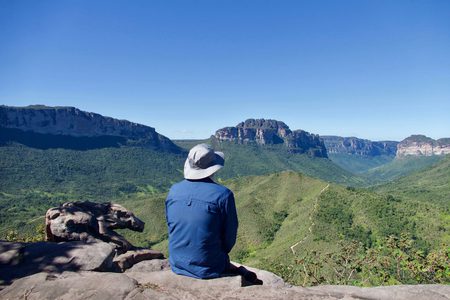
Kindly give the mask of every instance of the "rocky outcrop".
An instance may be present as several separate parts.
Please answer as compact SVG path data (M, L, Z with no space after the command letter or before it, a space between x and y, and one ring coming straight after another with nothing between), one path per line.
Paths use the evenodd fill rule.
M259 145L284 145L291 153L305 153L311 156L318 157L327 157L325 146L318 136L302 130L297 130L291 131L287 125L281 121L261 119L249 119L233 127L227 127L217 130L214 137L221 142L234 142L240 144L249 144L253 143Z
M352 137L328 136L319 136L324 141L328 154L348 154L362 156L367 156L369 157L385 155L388 156L396 156L397 146L398 142L394 141L373 141Z
M107 242L111 242L115 244L119 252L125 252L133 247L125 238L114 231L116 229L127 229L142 232L146 224L138 218L130 211L118 204L106 203L95 203L87 201L79 201L77 202L68 202L54 208L49 209L46 214L46 240L54 242L71 241L93 241L97 239Z
M120 205L111 203L95 203L87 201L79 201L77 202L68 202L54 208L49 209L46 214L46 240L53 242L82 241L83 242L94 243L102 241L110 243L114 248L114 257L109 265L111 269L123 271L131 267L136 263L146 260L163 257L162 253L149 249L135 247L121 235L114 231L116 229L129 229L135 231L142 232L146 224L138 218L130 211Z
M58 141L67 143L78 144L72 140L78 138L78 143L104 144L108 146L119 144L144 146L173 151L181 151L170 139L157 133L154 128L124 120L120 120L94 113L82 111L73 107L49 107L41 105L22 107L13 107L1 105L0 108L0 127L2 130L2 135L10 137L13 140L48 139L54 144ZM30 136L30 132L38 136Z
M105 271L122 272L139 262L164 257L162 253L150 249L134 247L123 237L113 230L118 229L129 229L142 232L145 224L130 211L118 204L106 203L85 202L67 202L55 208L49 209L46 214L46 242L30 243L24 243L0 241L0 285L8 284L17 279L40 272L59 273L66 271Z
M0 292L0 299L107 299L111 300L119 299L260 299L371 299L446 300L450 299L450 286L438 285L412 285L369 288L362 288L350 286L321 286L305 288L287 285L277 276L269 272L253 269L259 277L264 278L264 286L248 286L240 276L229 276L207 280L201 280L174 274L168 267L167 260L154 260L150 265L148 260L138 264L124 273L115 273L84 271L75 272L67 271L60 273L52 273L42 272L18 280Z
M261 145L270 144L280 144L284 143L284 138L292 132L286 124L280 121L260 119L249 119L244 122L239 123L236 127L226 127L216 131L215 136L219 141L234 141L243 144L254 142Z
M443 155L450 154L450 138L444 138L436 140L430 138L423 135L412 135L399 143L397 149L397 157L401 158L407 156L422 156Z
M66 271L71 271L75 272L82 271L122 272L143 261L155 259L160 259L164 257L160 252L149 249L138 248L119 254L115 244L95 240L88 242L77 241L56 243L50 242L24 243L0 241L0 285L9 284L17 279L41 272L54 273L60 273Z

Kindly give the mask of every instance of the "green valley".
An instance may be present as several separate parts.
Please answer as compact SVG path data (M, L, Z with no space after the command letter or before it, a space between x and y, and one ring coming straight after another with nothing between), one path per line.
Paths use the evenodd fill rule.
M332 153L328 156L333 162L342 168L346 170L355 174L363 174L368 171L377 167L382 166L391 162L395 158L392 156L383 155L377 156L361 156L353 155L345 153Z
M409 252L436 255L448 250L450 212L431 201L425 202L415 199L374 192L363 189L348 188L329 183L294 172L283 172L262 176L250 176L221 182L234 191L240 223L237 243L231 254L232 259L251 266L273 270L294 284L311 284L337 282L338 278L333 274L332 266L326 264L318 265L316 272L325 279L317 282L310 273L306 283L303 267L311 268L312 264L318 264L327 257L337 257L345 249L352 248L352 259L364 252L395 250L392 245L393 241L411 242ZM120 202L133 210L148 223L143 234L125 233L133 242L143 245L150 245L167 253L167 235L164 220L164 203L165 193L161 195L130 196ZM363 279L369 276L365 273L356 271L346 283L369 285L374 284L389 284L388 279L380 283L373 278L364 283ZM401 281L391 276L392 283ZM405 283L414 281L409 276Z
M177 145L185 149L188 149L197 143L209 143L216 149L225 153L226 157L226 167L218 174L218 178L226 179L254 175L265 175L286 170L290 170L303 173L309 176L318 178L329 181L347 185L361 185L365 182L360 178L341 168L328 159L320 157L312 157L305 154L291 153L279 145L266 145L262 146L254 144L249 144L243 145L230 142L220 142L213 137L207 140L187 141L174 141Z
M19 145L0 146L0 237L4 235L9 228L19 228L26 233L32 231L33 224L27 225L28 220L43 216L48 208L67 201L74 201L87 200L99 202L104 201L113 201L131 193L142 193L151 194L166 191L169 186L182 178L182 167L185 157L184 153L163 152L140 147L102 148L82 151L66 149L53 149L41 150Z
M432 166L440 161L444 156L433 155L435 156L410 156L402 158L397 158L387 163L377 167L371 169L364 173L360 174L360 176L366 179L371 185L389 182L397 178L408 175L415 172L426 168Z
M438 162L431 166L422 170L414 172L407 176L395 180L386 184L373 187L372 189L378 192L391 194L397 197L408 199L413 199L425 203L432 203L440 206L448 210L450 209L450 154L439 158Z

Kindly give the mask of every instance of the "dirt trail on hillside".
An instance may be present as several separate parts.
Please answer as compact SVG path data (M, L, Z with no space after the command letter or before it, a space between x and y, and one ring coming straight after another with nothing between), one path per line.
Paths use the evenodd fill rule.
M329 187L329 184L327 184L327 186L322 189L319 194L316 198L314 204L313 209L309 217L309 219L311 222L311 223L308 229L309 233L301 240L291 246L290 248L293 254L295 255L295 251L294 248L303 243L312 233L312 229L315 224L313 220L313 217L315 213L317 210L318 204L318 200L322 193L326 191Z

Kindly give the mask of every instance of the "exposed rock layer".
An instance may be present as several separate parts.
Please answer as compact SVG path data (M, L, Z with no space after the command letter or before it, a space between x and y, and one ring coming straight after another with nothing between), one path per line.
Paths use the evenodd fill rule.
M396 156L397 146L398 142L394 141L373 141L352 137L328 136L319 136L324 142L327 150L329 154L349 154L363 156L370 156L368 157L384 155L389 156Z
M397 147L397 157L414 156L422 156L443 155L450 154L450 138L444 138L436 140L430 138L423 135L412 135L399 143Z
M281 121L261 119L249 119L233 127L227 127L217 130L215 134L215 138L220 141L234 142L240 144L245 144L254 143L258 145L284 145L290 152L297 153L305 153L312 156L319 157L327 157L327 152L324 144L320 139L318 135L311 134L302 130L297 130L291 131L287 125Z
M11 107L2 105L0 108L0 126L6 134L14 138L20 138L30 132L41 134L40 138L44 138L48 135L52 135L51 139L57 139L65 136L65 141L71 137L84 138L83 143L87 138L89 142L94 143L93 137L101 140L109 145L113 142L132 145L148 146L175 151L179 151L179 148L164 136L157 133L154 128L124 120L120 120L94 113L82 111L73 107L49 107L41 105L22 107Z

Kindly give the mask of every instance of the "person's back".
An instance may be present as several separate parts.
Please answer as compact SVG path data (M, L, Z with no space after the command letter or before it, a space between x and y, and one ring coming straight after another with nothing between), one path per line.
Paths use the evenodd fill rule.
M169 232L169 259L172 269L175 273L198 278L211 278L218 277L228 269L230 263L228 255L232 248L236 239L237 219L233 193L225 187L215 183L209 178L198 180L185 180L174 185L169 192L166 202L166 215Z
M192 148L185 163L184 174L186 179L172 186L166 200L166 216L169 234L169 260L172 270L178 274L199 278L211 278L218 277L230 268L229 253L235 244L238 224L233 192L225 187L214 182L210 177L224 165L223 153L215 152L207 145L201 144Z

